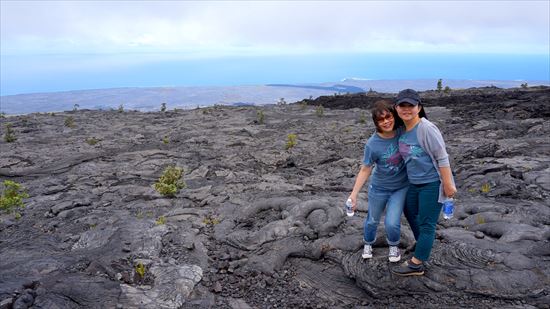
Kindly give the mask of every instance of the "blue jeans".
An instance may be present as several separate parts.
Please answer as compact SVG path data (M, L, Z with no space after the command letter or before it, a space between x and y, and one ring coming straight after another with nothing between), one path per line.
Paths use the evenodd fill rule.
M400 219L403 209L408 187L396 190L385 190L369 184L368 199L368 216L364 223L364 242L371 245L375 242L377 228L384 209L386 209L385 222L384 220L387 241L390 246L395 246L399 245L400 239Z
M406 204L404 209L404 213L410 226L416 240L416 246L414 256L421 261L427 261L431 253L435 236L436 226L442 206L442 204L438 202L440 181L424 184L410 184L406 199Z

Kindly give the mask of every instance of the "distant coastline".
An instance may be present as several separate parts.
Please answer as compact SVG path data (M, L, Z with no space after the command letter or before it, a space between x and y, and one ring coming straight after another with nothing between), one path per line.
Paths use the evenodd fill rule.
M27 114L37 112L55 112L72 110L76 108L101 110L116 109L122 105L124 109L144 111L150 111L159 110L162 103L166 103L168 109L180 108L184 109L215 105L259 105L274 104L283 99L287 104L305 99L328 95L374 91L378 92L393 93L405 88L411 88L421 91L436 89L437 79L395 80L370 80L355 78L346 78L337 82L301 84L279 84L228 86L163 87L145 87L78 90L59 92L23 94L0 96L0 112L7 114ZM442 85L455 89L492 86L500 88L510 88L519 87L523 84L530 86L545 85L550 87L550 81L527 81L481 80L444 80Z

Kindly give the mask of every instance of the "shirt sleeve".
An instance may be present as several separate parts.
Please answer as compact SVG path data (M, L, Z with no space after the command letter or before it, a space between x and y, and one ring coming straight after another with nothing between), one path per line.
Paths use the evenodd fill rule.
M368 142L367 144L366 142L364 150L363 165L368 166L373 166L374 164L373 152Z
M427 128L426 133L426 142L427 150L435 159L439 167L449 167L450 165L448 153L447 154L445 143L442 135L438 128L434 125L432 125Z

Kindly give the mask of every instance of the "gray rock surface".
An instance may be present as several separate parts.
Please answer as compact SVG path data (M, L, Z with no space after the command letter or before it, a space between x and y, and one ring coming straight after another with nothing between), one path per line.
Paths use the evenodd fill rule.
M449 221L439 221L434 249L424 277L400 278L390 274L382 219L372 260L361 260L363 221L369 208L363 192L356 216L347 218L342 206L352 187L361 162L364 143L374 130L367 108L377 99L371 95L348 95L324 97L302 104L256 107L211 107L192 110L148 113L85 110L52 114L33 114L2 118L1 135L10 121L18 140L12 143L0 142L0 180L14 180L26 186L29 196L18 220L11 214L0 214L0 303L3 308L71 308L90 307L119 308L335 308L372 307L458 307L550 308L550 194L549 87L504 90L492 88L453 91L451 95L423 92L428 117L438 125L446 139L459 190L455 217ZM172 198L164 198L152 186L167 165L182 166L187 187ZM403 218L401 248L407 257L415 241ZM297 146L286 150L287 135L297 134ZM322 118L315 113L318 103L326 107ZM67 116L74 118L74 128L63 126ZM265 113L265 123L258 123L258 111Z

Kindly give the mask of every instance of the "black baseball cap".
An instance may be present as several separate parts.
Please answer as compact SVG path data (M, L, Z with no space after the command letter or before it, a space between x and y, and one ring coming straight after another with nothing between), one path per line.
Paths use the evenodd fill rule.
M408 103L416 106L417 105L422 102L419 95L415 90L411 89L404 89L398 93L397 98L396 105L398 105L401 103Z

